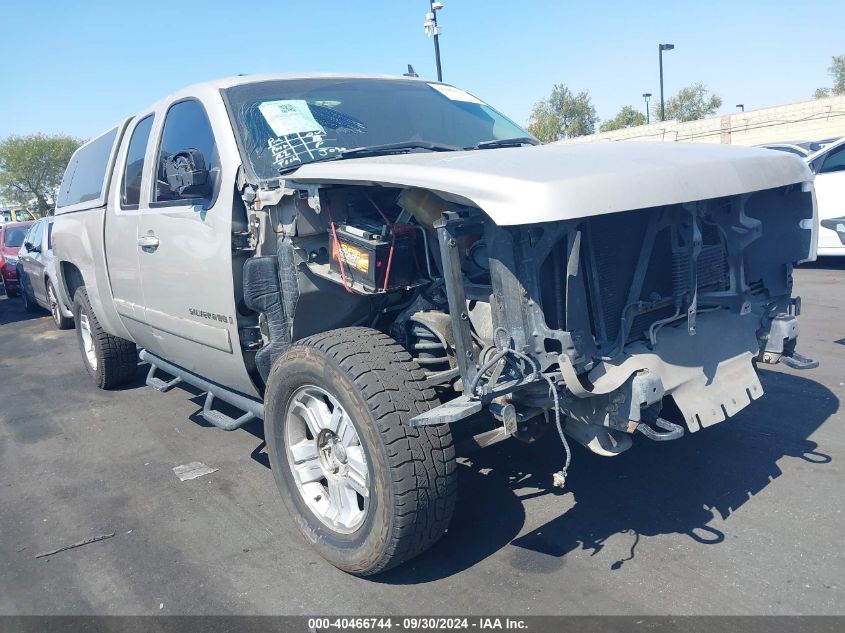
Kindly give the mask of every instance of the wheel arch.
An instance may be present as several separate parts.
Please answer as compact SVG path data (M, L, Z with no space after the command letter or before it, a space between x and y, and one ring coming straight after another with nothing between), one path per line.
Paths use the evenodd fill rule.
M58 267L62 273L56 276L61 278L58 281L58 291L66 296L60 297L66 304L72 305L76 290L86 285L82 273L78 267L72 263L67 261L60 261ZM49 276L45 275L45 279L49 280Z
M60 310L62 315L67 318L72 318L72 301L66 301L64 296L63 296L61 276L55 273L45 272L44 277L44 296L49 299L49 287L52 282L58 296L56 297L58 301Z

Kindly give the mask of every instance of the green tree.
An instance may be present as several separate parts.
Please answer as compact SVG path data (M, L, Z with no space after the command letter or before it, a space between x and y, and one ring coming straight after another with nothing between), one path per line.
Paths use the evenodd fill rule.
M691 121L700 119L713 115L722 104L722 99L717 95L709 92L703 82L698 82L680 90L675 96L669 98L665 103L665 120ZM660 119L660 105L658 101L652 108L652 113L656 120Z
M845 55L841 55L832 57L832 63L828 70L833 79L833 84L832 91L834 95L841 95L845 94Z
M643 125L646 123L646 116L641 112L632 107L625 105L614 117L603 122L600 126L599 131L605 132L627 128Z
M34 134L22 136L12 136L0 141L0 196L10 201L25 205L32 199L36 199L37 209L44 216L52 211L49 201L54 197L67 164L72 154L83 142L79 139L65 135Z
M583 91L575 94L562 84L555 84L549 97L536 103L529 118L528 130L541 141L545 143L594 133L597 120L596 111L587 92Z
M833 56L831 66L828 67L828 71L833 79L833 86L830 88L820 88L815 91L813 95L815 99L839 95L845 95L845 54L838 56Z

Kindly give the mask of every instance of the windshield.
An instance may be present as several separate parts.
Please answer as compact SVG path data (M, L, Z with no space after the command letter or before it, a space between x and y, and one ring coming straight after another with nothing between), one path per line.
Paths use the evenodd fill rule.
M471 148L482 142L531 136L506 117L470 94L451 86L414 80L320 78L270 81L241 85L224 90L245 162L259 180L277 178L281 170L291 170L305 163L333 158L348 150L407 142L424 142L459 148Z
M7 227L5 233L5 246L10 247L19 247L23 244L24 238L30 226L22 226L20 227Z

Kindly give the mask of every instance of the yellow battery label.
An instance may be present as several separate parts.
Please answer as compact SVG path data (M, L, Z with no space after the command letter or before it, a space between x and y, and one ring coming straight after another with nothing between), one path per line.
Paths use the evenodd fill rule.
M369 252L347 243L340 242L340 251L342 255L344 263L350 267L363 273L367 273L369 269ZM333 247L333 259L338 259L337 241Z

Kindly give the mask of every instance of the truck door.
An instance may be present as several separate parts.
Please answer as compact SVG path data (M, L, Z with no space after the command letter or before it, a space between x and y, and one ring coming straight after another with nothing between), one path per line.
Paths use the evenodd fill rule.
M107 256L109 279L116 309L133 340L141 347L147 347L155 341L151 329L145 324L144 305L139 266L138 225L142 198L141 189L145 162L152 159L152 150L148 149L150 135L155 115L150 114L139 119L130 133L127 147L119 154L115 169L119 181L110 194L111 200L107 210L105 247Z
M252 395L257 393L245 369L239 342L233 282L231 228L235 165L222 165L217 141L204 106L197 99L189 98L174 102L168 109L162 126L154 163L149 166L147 174L152 183L150 204L139 216L139 261L145 308L145 319L157 341L149 345L149 350L171 362L227 387ZM189 153L196 163L202 162L208 171L207 192L200 194L171 187L167 180L168 159L172 170L176 154L183 156ZM235 147L233 138L225 138L231 148ZM221 130L231 136L231 129Z

